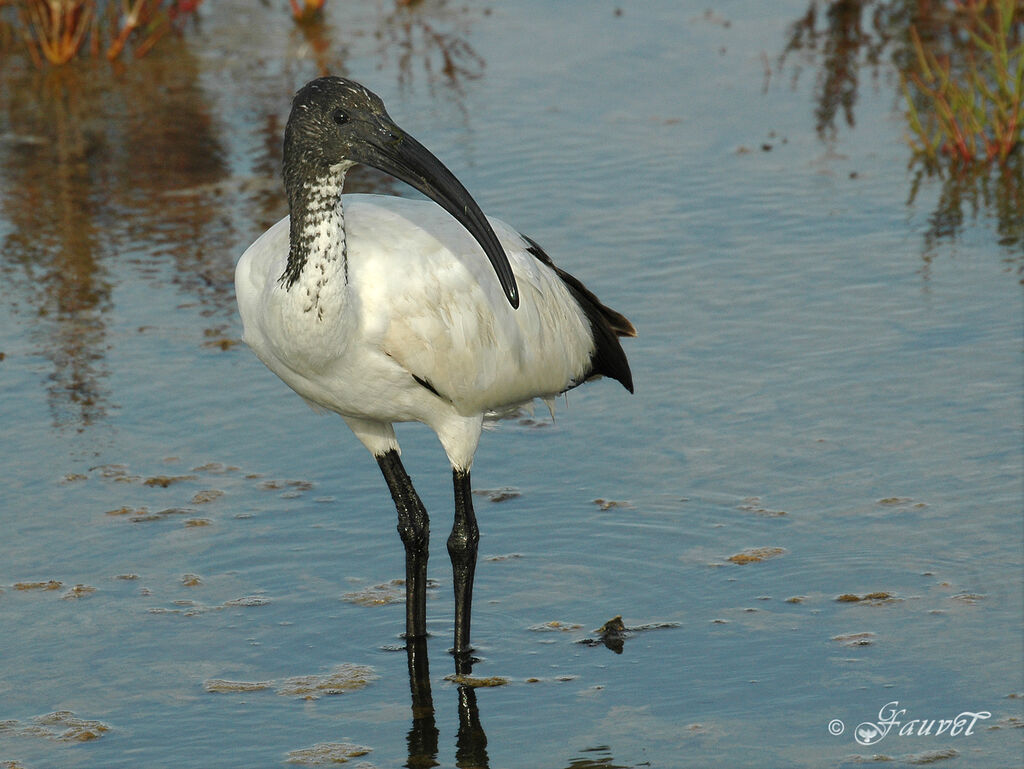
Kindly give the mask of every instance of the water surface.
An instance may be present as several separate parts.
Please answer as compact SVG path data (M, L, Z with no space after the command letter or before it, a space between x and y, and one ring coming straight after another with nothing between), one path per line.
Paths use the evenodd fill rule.
M805 4L732 3L707 14L704 5L516 2L488 6L331 4L323 28L297 31L281 8L229 2L203 4L197 28L115 71L92 62L49 73L9 54L0 73L0 266L6 290L0 305L4 490L0 510L0 759L22 767L278 766L323 743L348 744L353 765L541 767L848 766L881 754L900 765L930 759L965 768L1018 766L1022 691L1021 248L985 210L935 238L942 183L910 171L895 78L884 63L861 78L851 127L840 115L830 132L816 125L821 77L814 54L778 61ZM635 323L641 336L627 343L637 395L604 381L571 392L555 410L501 423L484 435L473 471L477 489L514 491L476 499L482 534L474 616L475 675L507 680L474 692L450 681L451 584L443 544L450 522L450 471L433 434L417 424L399 428L405 461L434 519L428 649L430 701L410 681L400 602L368 606L356 598L404 573L393 508L374 463L339 419L315 415L240 344L231 273L241 250L287 210L279 184L280 139L293 90L324 70L359 78L383 96L393 116L456 171L484 208L536 238L557 261ZM896 700L909 721L988 711L971 735L887 736L873 747L856 744L853 729ZM340 665L366 674L345 693L295 692L290 679L336 673ZM618 614L632 631L619 649L581 642ZM368 172L352 176L352 187L412 196L408 189Z

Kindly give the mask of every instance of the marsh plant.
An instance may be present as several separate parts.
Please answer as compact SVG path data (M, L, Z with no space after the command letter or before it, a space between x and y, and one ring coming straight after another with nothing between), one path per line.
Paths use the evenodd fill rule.
M1024 250L1024 155L1020 138L1024 124L1024 4L1019 0L809 0L806 13L791 23L779 62L780 69L795 58L794 79L807 67L815 73L815 114L817 134L827 143L835 142L843 122L851 129L865 70L875 85L886 82L891 70L903 101L910 151L911 186L907 205L914 205L929 178L939 179L941 189L924 238L923 256L927 262L940 242L956 239L966 221L981 218L994 222L999 244L1014 253L1009 271L1020 273L1024 268L1019 256Z
M323 7L325 0L302 0L301 4L299 0L289 0L293 18L300 24L313 23L320 20L323 14Z
M936 176L942 179L941 193L924 236L926 254L931 254L939 240L956 236L968 214L973 218L983 210L994 223L999 243L1012 251L1024 251L1024 225L1020 213L1024 208L1024 163L1021 138L1024 125L1024 7L1016 0L957 0L942 24L914 25L909 28L912 56L900 73L915 174L908 201L913 205L924 177Z
M53 65L63 65L79 55L104 56L109 60L118 59L129 47L135 57L142 57L168 32L179 27L180 20L194 11L202 0L56 0L0 0L0 25L5 48L18 38L23 42L38 67L45 61Z
M909 29L914 57L901 76L911 134L909 140L914 152L933 164L946 157L954 163L994 162L1006 164L1011 154L1019 150L1024 119L1024 45L1020 34L1024 13L1015 0L960 0L954 4L948 31L952 44L944 47L932 27L926 39L915 24Z

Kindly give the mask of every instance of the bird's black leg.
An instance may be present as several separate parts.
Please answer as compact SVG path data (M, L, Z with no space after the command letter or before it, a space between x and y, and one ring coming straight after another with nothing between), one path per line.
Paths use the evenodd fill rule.
M447 541L447 548L452 562L455 603L454 653L458 664L460 658L468 656L470 649L471 606L479 533L471 497L470 472L466 470L453 469L455 512L453 529Z
M376 458L388 485L398 513L398 530L405 548L406 556L406 636L410 638L426 637L426 582L429 535L429 517L396 451L390 450Z

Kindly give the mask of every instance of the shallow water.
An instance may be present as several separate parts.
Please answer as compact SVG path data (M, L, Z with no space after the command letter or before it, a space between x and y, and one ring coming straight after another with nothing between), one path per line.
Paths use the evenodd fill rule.
M874 756L963 767L1019 766L1022 704L1021 245L1003 234L987 208L936 239L942 183L925 177L914 198L894 75L885 66L861 79L855 125L816 131L816 58L777 60L805 4L732 4L707 15L702 5L542 4L517 0L488 7L330 3L326 28L300 33L280 8L228 2L204 3L197 28L117 71L95 63L42 75L10 55L0 71L0 268L6 289L0 305L4 490L0 504L0 761L23 767L272 766L308 759L315 745L350 743L353 765L540 767L849 766ZM482 536L472 637L481 657L472 674L504 685L471 689L448 680L452 606L444 542L450 517L450 471L432 433L417 425L399 428L406 463L434 519L429 665L410 680L396 579L404 572L392 505L374 463L338 419L314 415L241 345L231 282L234 259L286 209L278 180L279 143L292 91L323 68L362 80L382 94L394 118L449 164L488 212L518 226L640 329L626 345L638 390L632 398L613 382L592 383L559 400L553 423L544 409L485 433L473 470L477 489L515 492L477 497ZM986 711L970 735L888 736L870 747L854 742L855 727L896 700L907 721ZM287 684L298 676L325 676L358 665L359 681L337 695ZM594 630L619 614L630 629L619 652L596 641ZM405 187L363 172L352 187L412 195ZM242 5L255 23L238 28Z

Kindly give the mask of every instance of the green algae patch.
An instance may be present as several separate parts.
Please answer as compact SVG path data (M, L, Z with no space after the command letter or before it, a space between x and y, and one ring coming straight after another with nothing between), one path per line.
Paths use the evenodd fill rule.
M335 667L331 672L321 675L309 675L287 678L276 683L276 692L281 695L301 697L308 700L318 699L322 696L333 696L361 689L378 678L372 667L346 663Z
M405 581L401 579L394 579L388 582L367 587L361 590L348 592L341 597L344 601L362 606L377 606L388 605L405 601Z
M787 552L784 548L778 547L760 547L745 550L733 555L725 560L735 564L743 565L760 562L783 555Z
M521 497L521 493L516 487L502 487L494 489L474 489L472 493L477 496L481 496L486 498L493 503L498 503Z
M81 718L71 711L62 710L32 717L26 722L14 720L0 721L0 735L7 734L20 737L35 737L64 742L89 742L100 738L111 730L111 726L101 721Z
M258 691L272 688L273 683L268 681L260 682L234 681L223 679L211 679L204 682L203 686L206 691L212 693L233 693Z
M75 600L88 597L96 592L97 588L92 586L81 584L77 584L60 596L65 600Z
M372 667L346 663L336 667L328 673L298 676L274 680L249 682L220 679L210 679L204 682L204 689L210 693L226 693L249 692L273 689L278 695L298 697L308 700L315 700L321 697L338 695L362 689L379 677Z
M856 633L844 634L833 636L831 640L848 647L860 647L874 645L876 638L876 634L872 632L860 632Z
M533 632L571 632L582 629L583 625L576 623L553 620L545 623L542 623L531 626L527 629Z
M492 688L506 685L509 683L509 679L499 676L481 677L462 674L450 674L444 679L460 686L467 686L473 688Z
M195 493L191 500L191 504L208 504L223 496L225 492L218 489L207 489Z
M142 482L144 486L166 488L171 485L185 481L197 480L197 476L192 475L172 476L160 475L147 478Z
M20 582L12 584L13 589L22 591L37 590L57 590L64 586L62 582L55 580L50 580L43 582Z
M352 759L364 756L372 752L371 748L350 743L320 743L310 747L288 752L287 763L307 765L338 764L346 763Z
M861 595L847 593L839 596L834 600L841 603L856 603L879 604L896 602L902 600L890 593L885 591L876 591Z

